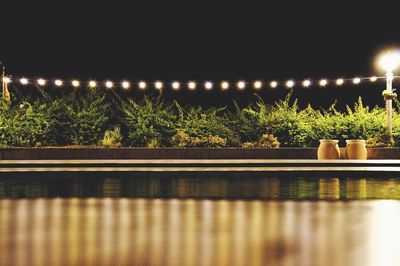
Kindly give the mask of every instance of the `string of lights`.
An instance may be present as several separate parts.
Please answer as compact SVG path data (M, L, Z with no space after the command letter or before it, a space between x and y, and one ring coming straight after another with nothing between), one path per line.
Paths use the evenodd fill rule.
M24 86L28 85L32 85L43 88L47 86L66 87L71 86L75 88L82 87L96 88L100 87L104 87L108 89L119 88L125 89L127 90L133 87L143 90L148 88L152 88L160 90L168 87L174 90L178 90L182 88L186 88L190 90L194 90L198 88L203 88L207 90L211 90L215 88L219 88L223 90L227 90L230 88L237 88L239 91L251 87L257 90L268 87L274 89L280 87L289 88L302 87L307 88L312 86L325 87L331 85L338 86L342 86L346 84L358 85L361 83L366 82L373 83L381 80L385 80L386 76L377 76L361 77L347 78L327 79L323 78L318 80L307 79L301 80L297 80L290 79L285 81L271 80L268 81L262 80L249 81L241 80L233 82L227 81L214 82L210 81L205 81L201 82L193 81L182 82L178 81L166 82L161 81L147 82L145 81L131 82L127 80L116 82L109 80L102 82L92 80L84 82L79 80L33 78L4 76L2 81L7 84L11 84L16 83ZM400 76L395 76L392 78L399 78Z

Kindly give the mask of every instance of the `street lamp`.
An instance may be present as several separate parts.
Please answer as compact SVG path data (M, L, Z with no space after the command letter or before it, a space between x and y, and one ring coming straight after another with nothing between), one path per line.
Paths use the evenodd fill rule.
M400 60L400 53L397 51L388 51L383 54L379 57L378 64L380 68L386 71L386 90L383 91L384 100L386 101L386 113L387 111L386 123L387 131L391 139L392 137L392 100L396 98L397 94L393 92L392 84L393 78L393 71L399 66Z
M5 66L0 60L1 71L2 89L2 97L5 102L10 102L11 98L11 96L8 89L8 83L10 82L10 78L6 76L5 71Z

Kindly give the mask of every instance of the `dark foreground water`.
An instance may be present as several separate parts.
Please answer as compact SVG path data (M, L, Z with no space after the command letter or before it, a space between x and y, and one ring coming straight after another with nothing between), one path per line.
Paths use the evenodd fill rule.
M93 176L49 176L28 177L24 176L0 177L0 265L400 265L400 200L400 178L379 176L365 178L341 177L243 176L146 176L97 177Z

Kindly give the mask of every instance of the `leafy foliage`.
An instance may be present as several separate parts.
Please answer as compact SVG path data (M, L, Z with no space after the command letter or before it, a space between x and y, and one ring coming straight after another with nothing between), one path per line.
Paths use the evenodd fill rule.
M343 146L346 139L365 139L370 147L400 145L400 126L399 101L395 100L396 105L393 114L393 142L387 135L385 127L386 112L384 108L376 106L372 108L364 105L361 98L352 106L347 106L346 111L337 111L335 103L326 110L316 109L309 105L303 109L299 107L296 99L292 99L292 93L272 105L267 104L259 97L255 103L242 107L235 103L232 111L225 108L205 108L194 106L182 106L177 103L165 103L161 97L144 97L140 102L130 98L124 99L110 92L78 90L59 91L50 95L38 90L28 93L14 90L11 103L0 102L0 147L15 146L58 146L71 145L136 146L153 148L174 146L179 147L256 147L275 148L280 146L287 147L318 147L320 139L338 139Z
M289 93L284 100L280 100L273 106L267 106L263 103L259 101L258 104L260 122L263 128L263 132L267 132L277 137L282 146L289 147L302 147L307 146L311 129L311 125L308 113L313 114L314 110L310 107L303 111L299 111L297 100L291 101L291 93Z
M106 130L104 134L104 136L100 143L102 146L109 147L119 147L121 146L122 138L121 132L119 127L116 127L112 130Z
M190 107L186 109L182 107L177 103L175 103L177 111L177 119L175 126L177 132L183 132L188 135L192 138L198 138L199 143L205 142L206 143L210 143L210 141L205 141L205 138L219 137L226 140L227 144L233 146L238 144L239 140L237 136L232 129L230 129L228 125L228 121L227 117L221 114L226 108L211 108L204 110L200 107ZM219 143L214 145L220 145Z
M127 146L137 146L148 147L169 146L171 138L176 131L174 125L175 117L176 117L172 109L173 105L165 105L161 99L161 98L150 99L146 97L138 103L131 99L122 105L124 116L124 125L127 133L126 142Z
M245 148L279 148L280 144L280 143L276 137L275 137L271 134L263 134L257 142L247 142L243 143L242 147Z
M189 147L222 147L226 146L227 143L227 139L219 136L216 136L210 135L206 137L191 137L182 131L179 131L177 134L172 137L172 144L176 147L182 147L180 148Z
M236 134L236 137L241 143L257 141L261 134L263 128L260 121L259 112L262 108L257 109L252 105L244 108L240 108L238 104L234 101L235 108L235 112L227 112L227 124L230 129Z

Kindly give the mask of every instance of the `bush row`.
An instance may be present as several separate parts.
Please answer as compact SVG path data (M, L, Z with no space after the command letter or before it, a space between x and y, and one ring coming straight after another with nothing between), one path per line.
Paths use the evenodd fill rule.
M270 148L285 147L318 147L320 139L338 139L343 146L346 139L366 139L369 146L398 146L400 142L400 117L397 104L393 116L394 143L390 141L385 131L385 109L381 107L370 108L364 105L361 99L345 111L338 111L334 104L326 110L316 109L310 106L299 108L296 99L292 99L290 93L283 99L271 105L267 104L259 97L250 105L243 107L234 104L233 111L226 108L204 108L197 106L182 106L176 102L164 102L161 97L145 98L139 101L123 98L116 94L96 91L83 91L76 90L60 95L50 95L43 92L34 96L15 93L10 103L0 102L0 146L56 146L79 145L148 147L266 147Z

